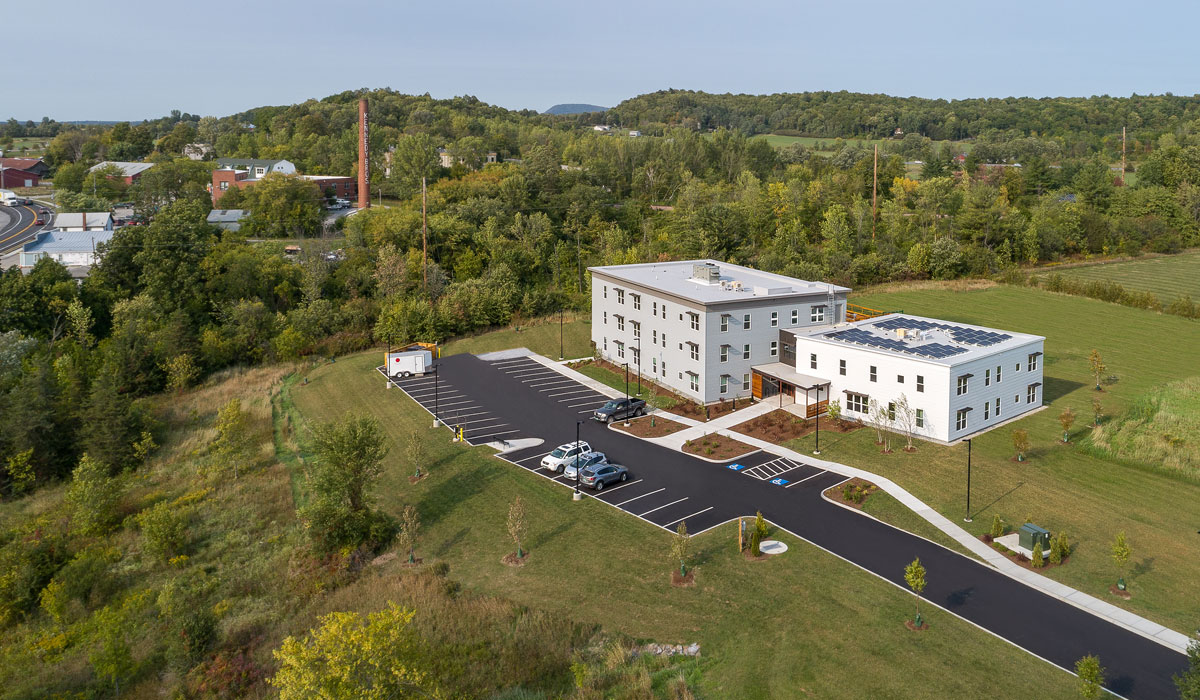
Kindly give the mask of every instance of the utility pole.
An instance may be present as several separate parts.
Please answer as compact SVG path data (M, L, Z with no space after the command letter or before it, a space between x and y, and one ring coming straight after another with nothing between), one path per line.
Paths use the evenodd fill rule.
M964 518L964 522L972 522L970 507L970 495L971 473L971 456L972 440L968 438L965 440L968 448L967 469L967 482L966 505L966 514Z
M426 190L426 177L422 175L422 232L423 254L423 287L424 291L428 296L428 284L427 241Z
M872 211L872 242L874 243L875 239L876 225L877 188L878 162L878 144L874 144L873 180Z
M1121 173L1121 183L1123 187L1125 185L1126 157L1126 127L1122 126L1122 150Z

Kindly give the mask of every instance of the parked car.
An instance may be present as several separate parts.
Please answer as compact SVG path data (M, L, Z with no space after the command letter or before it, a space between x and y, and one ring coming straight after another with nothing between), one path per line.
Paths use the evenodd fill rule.
M618 420L644 415L646 411L646 403L643 399L631 398L611 399L593 412L593 419L607 423Z
M571 461L577 456L592 451L589 443L585 441L578 441L564 444L559 446L549 454L543 457L540 463L541 467L545 468L553 472L561 471L565 463Z
M578 478L579 471L585 470L607 462L606 454L597 451L583 454L565 463L563 469L563 476L567 479L574 480Z
M603 463L586 468L582 472L582 484L593 488L598 491L603 489L607 484L626 481L629 476L628 469L621 464Z
M335 200L335 208L341 209L350 208L352 204L351 204L350 200L339 198Z

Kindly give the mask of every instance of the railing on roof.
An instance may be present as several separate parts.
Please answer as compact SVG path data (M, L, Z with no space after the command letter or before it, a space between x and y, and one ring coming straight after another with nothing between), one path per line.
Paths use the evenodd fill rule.
M893 313L903 313L899 310L885 311L848 303L846 313L846 320L850 322L873 318Z

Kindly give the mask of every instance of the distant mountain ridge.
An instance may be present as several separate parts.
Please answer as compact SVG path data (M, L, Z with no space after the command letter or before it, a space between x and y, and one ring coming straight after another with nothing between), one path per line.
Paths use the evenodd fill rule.
M595 105L575 103L557 104L546 110L543 114L554 115L563 115L598 112L605 112L609 108Z

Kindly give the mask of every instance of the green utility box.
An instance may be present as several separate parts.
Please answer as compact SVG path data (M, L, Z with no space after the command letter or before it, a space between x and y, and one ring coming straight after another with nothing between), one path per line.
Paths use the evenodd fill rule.
M1019 545L1033 552L1036 543L1040 541L1043 552L1048 551L1050 546L1050 532L1032 523L1026 523L1019 528Z

